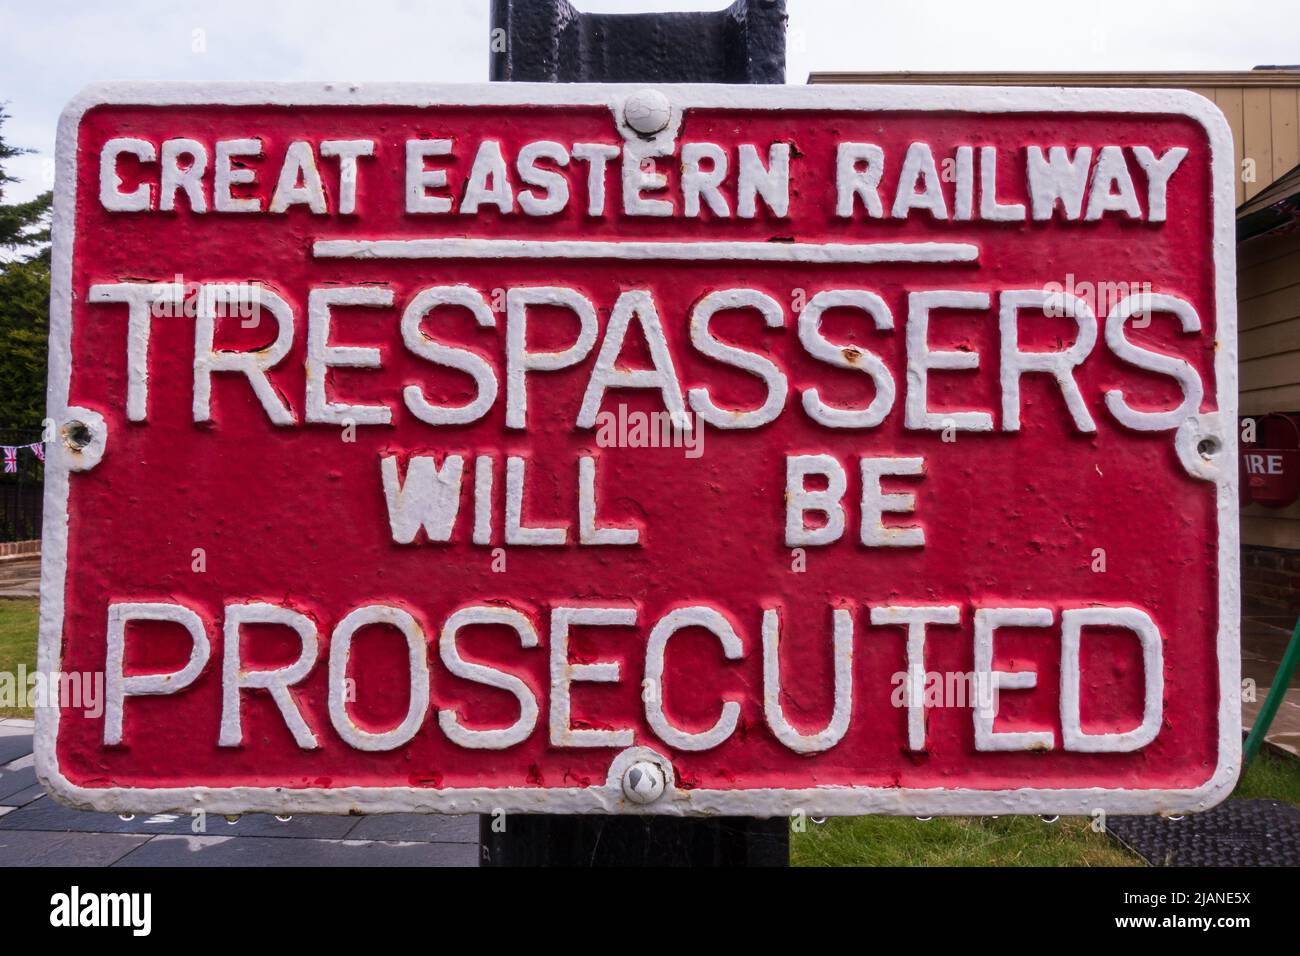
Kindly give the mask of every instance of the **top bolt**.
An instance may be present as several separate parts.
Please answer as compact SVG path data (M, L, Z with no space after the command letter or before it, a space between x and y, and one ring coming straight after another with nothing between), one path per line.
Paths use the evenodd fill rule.
M627 126L638 133L647 136L654 135L667 127L671 114L670 105L666 96L658 91L648 89L631 93L624 103L623 110L624 120Z

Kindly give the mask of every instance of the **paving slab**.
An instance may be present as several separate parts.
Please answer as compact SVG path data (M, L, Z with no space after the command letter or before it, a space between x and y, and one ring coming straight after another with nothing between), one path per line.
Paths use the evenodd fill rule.
M166 834L191 835L194 819L189 813L138 814L125 819L119 814L84 811L68 808L44 796L0 819L0 829L39 831L132 833L147 835ZM208 814L204 822L206 834L228 837L321 838L339 839L348 834L358 821L354 816L304 815L282 822L270 815L252 814L242 816L232 824L222 815Z
M1289 641L1295 621L1291 619L1282 624L1272 623L1258 616L1243 616L1241 623L1241 660L1243 677L1254 679L1259 686L1266 686L1271 684ZM1300 689L1300 669L1291 680L1291 687Z
M0 598L32 598L39 597L40 572L40 555L30 556L0 562Z
M46 796L45 788L38 783L4 798L3 803L17 809L22 807Z
M33 739L30 733L0 736L0 766L7 764L33 753Z
M17 806L22 804L10 799L14 795L30 789L34 786L39 787L37 780L34 766L27 766L20 769L12 770L6 768L0 771L0 804L12 805Z
M69 833L53 834L44 832L4 831L0 833L0 867L33 866L57 866L100 867L109 866L149 840L148 836L138 835L99 833ZM1 821L13 814L6 814Z
M342 815L295 815L283 821L270 814L250 814L242 815L232 822L224 816L209 814L206 819L206 835L217 836L313 839L340 839L349 835L356 824L358 818ZM190 815L184 814L181 818L184 833L192 833ZM148 819L143 815L135 820Z
M1255 682L1255 701L1242 700L1243 727L1247 730L1251 728L1277 674L1278 667L1290 640L1294 620L1270 620L1257 615L1243 616L1241 628L1241 650L1242 676ZM1300 758L1300 669L1296 670L1266 737L1267 742Z
M346 840L290 840L256 837L235 838L211 836L157 836L116 861L114 866L329 866L352 867L387 866L478 866L477 846L455 843L395 843Z
M1295 756L1300 756L1300 689L1288 688L1270 726L1266 739L1269 743L1289 752ZM1267 697L1270 687L1261 687L1256 690L1256 700L1242 703L1243 726L1248 732L1253 726L1257 715Z
M1269 744L1287 752L1296 757L1300 757L1300 733L1292 733L1276 734L1271 732L1266 738Z
M370 840L412 842L478 843L478 815L445 816L434 814L419 814L399 813L395 814L380 814L362 817L348 834L348 840Z

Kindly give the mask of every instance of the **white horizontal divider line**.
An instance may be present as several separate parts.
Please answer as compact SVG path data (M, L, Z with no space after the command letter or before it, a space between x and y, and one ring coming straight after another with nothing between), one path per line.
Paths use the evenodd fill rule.
M737 241L662 241L640 240L616 241L487 239L479 238L424 238L364 240L340 239L314 241L313 257L333 259L568 259L797 262L819 264L954 263L979 261L979 248L975 243L915 242L836 243Z

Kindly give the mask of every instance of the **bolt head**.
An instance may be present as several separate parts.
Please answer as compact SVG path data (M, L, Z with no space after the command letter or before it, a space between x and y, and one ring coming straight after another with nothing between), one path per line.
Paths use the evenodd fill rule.
M659 91L647 89L635 92L628 96L623 107L624 120L628 127L640 134L648 136L654 135L667 127L671 114L670 104L666 96Z
M64 424L61 430L65 441L71 448L80 449L90 444L93 439L93 432L87 424L78 420L74 420Z
M634 763L625 770L622 780L622 790L627 799L636 804L644 805L654 802L663 794L666 785L664 769L652 761L642 760Z

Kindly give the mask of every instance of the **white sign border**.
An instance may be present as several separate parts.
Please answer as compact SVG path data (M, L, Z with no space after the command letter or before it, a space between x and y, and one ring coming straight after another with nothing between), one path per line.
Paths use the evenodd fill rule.
M62 775L56 749L59 707L36 708L35 754L38 779L58 800L74 807L112 812L204 811L218 813L528 812L778 816L801 811L809 815L1091 814L1098 810L1118 814L1182 813L1206 810L1226 797L1235 785L1241 761L1239 614L1240 610L1237 445L1237 344L1233 143L1225 117L1208 99L1186 90L910 86L734 86L653 84L678 108L730 108L757 111L951 111L967 113L1071 112L1182 115L1204 127L1211 148L1217 349L1215 372L1222 455L1215 479L1219 538L1218 656L1220 687L1218 764L1207 783L1193 789L1128 789L1120 788L918 789L830 786L797 789L679 790L670 782L663 796L646 806L629 802L621 791L621 770L633 759L667 760L648 748L631 748L614 758L606 784L584 788L479 788L345 787L341 788L183 787L177 788L81 787ZM58 125L53 223L48 416L59 424L67 419L71 368L72 252L75 228L77 135L85 112L99 105L194 106L606 106L616 111L624 97L647 84L478 84L458 85L370 83L212 84L110 83L87 87L66 106ZM45 480L38 670L49 679L60 663L67 563L69 470L73 455L57 439L48 446Z

